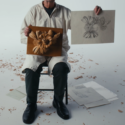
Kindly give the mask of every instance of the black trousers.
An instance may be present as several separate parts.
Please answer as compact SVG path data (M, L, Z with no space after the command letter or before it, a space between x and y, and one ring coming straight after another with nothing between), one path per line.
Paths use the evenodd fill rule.
M69 71L69 69L66 63L62 62L59 62L55 64L53 70L52 69L53 77L54 93L55 98L59 101L62 101L64 96L64 89L67 83L67 79ZM47 61L43 62L45 63L40 64L36 71L35 72L32 70L28 68L25 69L26 74L25 77L26 92L27 94L26 100L27 104L30 103L36 103L37 101L37 95L39 86L40 74L41 70L42 72L42 68L46 63L47 65Z

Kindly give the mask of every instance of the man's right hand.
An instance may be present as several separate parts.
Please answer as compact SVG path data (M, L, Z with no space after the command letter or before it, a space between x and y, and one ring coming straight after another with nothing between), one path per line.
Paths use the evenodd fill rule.
M29 34L31 31L32 30L28 27L26 27L24 31L25 36L29 36ZM31 26L33 25L28 25Z

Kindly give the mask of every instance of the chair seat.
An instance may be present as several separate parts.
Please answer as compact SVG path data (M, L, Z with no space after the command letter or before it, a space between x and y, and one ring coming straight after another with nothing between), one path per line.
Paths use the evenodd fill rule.
M49 73L40 73L40 75L49 75ZM43 67L47 67L49 66L45 66ZM51 75L53 75L52 72ZM48 70L49 72L49 69Z

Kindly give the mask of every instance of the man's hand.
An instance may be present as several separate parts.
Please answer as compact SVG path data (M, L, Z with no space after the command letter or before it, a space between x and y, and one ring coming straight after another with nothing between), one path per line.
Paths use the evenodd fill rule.
M32 30L28 27L26 27L24 31L25 36L29 36L29 34L31 31ZM33 25L28 25L31 26Z
M101 13L102 11L101 7L97 6L96 6L94 10L94 11L97 15Z

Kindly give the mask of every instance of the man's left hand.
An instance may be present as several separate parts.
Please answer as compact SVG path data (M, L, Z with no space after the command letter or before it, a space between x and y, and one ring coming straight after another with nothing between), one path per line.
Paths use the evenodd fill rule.
M94 12L98 15L102 12L102 8L98 6L96 6L94 10Z

